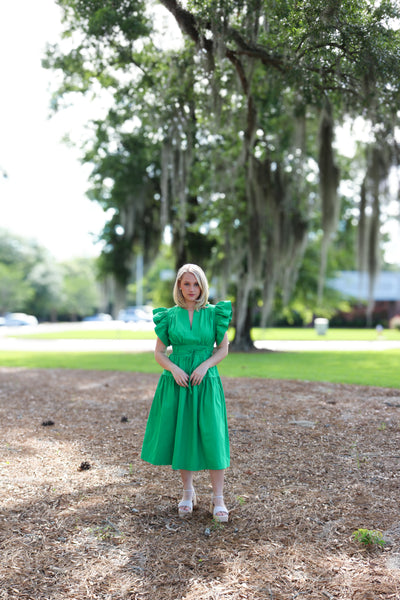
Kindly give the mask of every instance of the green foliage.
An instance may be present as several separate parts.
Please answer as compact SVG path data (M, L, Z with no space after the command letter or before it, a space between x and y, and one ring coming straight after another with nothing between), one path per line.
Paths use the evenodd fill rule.
M27 280L32 287L34 294L28 307L28 311L33 313L41 320L54 320L63 300L63 271L60 265L51 260L48 260L38 263L33 267L28 276Z
M119 134L119 143L116 149L111 150L115 145L115 139L111 139L108 132L109 122L98 122L97 127L97 136L91 149L87 150L84 160L96 163L91 176L93 184L88 196L102 204L104 210L112 210L112 216L104 228L101 236L105 243L100 262L100 270L103 275L112 273L119 282L125 286L129 283L132 272L132 261L134 251L142 252L146 263L153 259L161 239L160 226L160 204L154 201L158 186L155 177L159 170L158 160L153 158L158 154L158 146L141 133Z
M27 282L21 266L11 266L0 263L0 314L10 312L23 311L35 294L31 285Z
M145 14L149 3L132 0L58 0L64 12L66 45L49 49L45 66L62 72L63 82L55 97L55 106L72 92L97 93L105 89L112 97L112 108L101 122L94 123L94 142L86 147L83 160L93 164L91 197L112 214L101 236L106 243L101 260L102 275L112 274L122 287L132 282L132 259L140 251L148 268L157 255L165 226L171 229L174 268L184 262L197 262L219 277L224 294L229 283L237 303L235 314L242 317L235 330L239 340L252 321L245 317L255 305L261 309L264 323L275 298L274 317L292 322L309 322L312 313L331 315L338 298L327 294L322 308L317 305L316 294L322 227L326 228L320 205L318 173L318 126L321 108L329 101L336 123L359 115L370 119L376 144L394 157L393 129L396 125L400 75L399 32L393 25L400 12L397 3L386 1L376 5L365 0L281 2L246 0L190 0L179 8L174 2L161 2L174 16L185 33L185 42L173 49L156 47L152 19ZM354 265L355 227L359 189L344 197L338 235L329 256L329 272ZM339 159L344 179L355 179L346 161ZM304 255L306 234L312 249ZM158 285L154 300L165 294Z
M11 312L25 312L33 314L41 320L56 320L60 314L65 318L76 318L89 315L99 308L101 303L99 288L97 281L97 261L93 259L76 259L60 264L42 247L37 242L14 235L3 229L0 233L0 313Z
M100 300L98 288L96 282L93 259L74 259L63 264L64 275L63 280L63 291L62 289L63 301L61 310L73 320L83 316L92 314L99 305Z
M14 234L4 229L0 229L0 263L10 266L16 266L21 269L25 277L37 263L50 259L49 253L45 248L41 246L37 240L25 238Z
M359 528L358 530L354 531L352 535L353 539L360 543L365 547L370 548L374 546L378 546L382 548L386 545L382 532L375 530L371 530L363 528Z
M124 40L132 42L149 33L149 28L145 14L145 2L138 0L108 0L105 2L102 0L58 0L57 4L64 9L64 17L69 18L73 25L70 31L74 29L77 23L84 29L88 36L94 36L98 38L104 38L108 41L116 39L122 34Z
M147 303L156 307L162 306L169 307L174 304L172 295L175 278L175 269L174 260L172 254L172 247L163 244L160 252L145 275L142 283L143 289L143 295ZM128 285L128 304L136 304L136 284Z
M119 543L125 538L125 534L120 531L115 525L107 520L107 524L103 526L98 526L90 529L93 535L100 541L104 542L108 542L112 541L114 543Z
M49 305L57 295L56 289L59 285L58 269L54 260L45 248L41 247L37 241L17 236L5 230L0 230L0 312L31 312L41 318L48 316Z

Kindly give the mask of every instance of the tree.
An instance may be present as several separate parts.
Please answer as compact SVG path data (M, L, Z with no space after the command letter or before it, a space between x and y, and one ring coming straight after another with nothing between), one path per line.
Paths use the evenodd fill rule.
M100 275L104 277L112 273L115 283L115 289L113 310L115 314L125 305L127 284L131 281L135 255L142 255L146 265L153 259L157 252L161 240L160 225L160 205L154 201L158 190L156 175L158 169L157 160L152 158L158 154L157 149L143 134L137 133L114 135L111 141L108 131L112 112L106 121L97 123L95 142L92 148L86 151L84 160L92 162L96 165L91 175L92 187L88 196L100 202L104 209L112 211L112 216L104 228L101 237L106 242L99 261Z
M37 263L46 260L50 260L50 256L48 250L39 244L38 240L23 237L14 234L5 229L0 229L0 262L6 265L11 265L20 267L25 277Z
M99 307L100 301L100 295L98 286L96 282L94 264L93 259L75 259L63 263L64 276L63 279L63 302L60 310L72 320L76 320L80 317L91 314Z
M184 6L175 0L161 0L161 4L174 16L188 42L183 48L173 51L137 43L141 37L151 36L144 3L116 1L107 3L60 0L59 4L64 8L68 35L80 33L79 44L66 54L53 48L47 65L64 72L64 83L58 95L74 91L85 93L99 84L111 92L122 117L113 131L138 116L137 130L146 131L145 139L161 143L160 210L160 230L170 225L177 262L187 259L187 235L195 233L219 272L236 275L236 334L234 346L241 350L252 347L250 332L252 304L261 293L263 323L267 322L277 289L282 292L283 303L287 303L293 290L309 236L310 225L320 213L321 243L320 295L328 250L338 223L340 205L338 161L333 149L335 123L360 115L370 120L375 146L391 146L391 162L395 160L394 130L399 92L399 33L391 20L400 17L396 2L375 3L355 0L302 2L251 0L192 0ZM206 230L214 234L209 249L203 243ZM377 237L371 234L372 246L376 248ZM130 242L123 252L134 252ZM383 195L375 194L377 207Z
M0 313L20 311L31 313L37 316L40 320L55 319L60 313L74 319L91 314L99 307L101 301L99 287L96 280L97 266L95 259L76 259L62 263L57 263L47 250L36 241L14 235L3 229L0 234Z
M34 294L34 291L26 280L22 269L14 266L10 266L0 262L0 315L8 312L23 311Z
M44 260L39 262L32 268L27 277L27 281L31 286L33 293L32 298L27 307L29 312L33 312L40 320L47 320L56 321L58 312L62 304L63 298L62 288L63 284L63 271L60 265L51 260Z
M207 56L207 69L214 69L217 62L228 61L237 74L245 101L246 121L243 138L244 195L248 213L241 232L246 250L238 280L236 334L235 343L240 348L248 347L248 313L249 298L261 275L264 305L264 321L270 308L275 286L283 272L289 293L304 251L309 215L295 198L291 207L285 180L282 176L281 161L275 163L274 174L271 173L271 161L268 156L262 161L256 156L261 136L266 142L272 133L268 123L259 135L263 120L265 87L260 85L260 78L264 78L275 87L276 92L288 108L292 122L298 121L304 132L310 112L321 115L319 163L323 237L321 271L321 282L324 274L327 250L338 220L339 208L337 190L339 179L332 149L333 135L333 105L339 114L362 114L370 118L376 128L394 128L395 116L392 107L399 94L399 67L397 57L399 34L388 19L400 17L396 3L385 2L376 6L369 2L288 2L267 3L261 0L237 1L210 0L206 1L192 0L185 9L177 0L161 0L162 4L173 14L184 34L195 43L199 53ZM286 156L299 157L297 168L301 176L308 157L305 147L293 137ZM263 237L267 259L264 265L262 259ZM378 105L385 109L377 110Z
M36 240L24 238L13 234L3 228L0 232L0 312L8 312L23 311L32 312L36 315L41 316L37 309L37 292L35 284L31 277L33 271L40 265L47 264L49 269L55 268L55 263L46 249L39 244Z

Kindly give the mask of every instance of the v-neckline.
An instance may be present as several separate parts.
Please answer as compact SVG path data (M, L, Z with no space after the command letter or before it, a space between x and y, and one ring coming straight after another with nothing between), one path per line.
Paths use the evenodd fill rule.
M184 309L187 313L189 323L190 331L192 331L193 327L194 316L196 311L197 310L193 309L192 320L190 320L190 316L189 309L184 308L186 309Z

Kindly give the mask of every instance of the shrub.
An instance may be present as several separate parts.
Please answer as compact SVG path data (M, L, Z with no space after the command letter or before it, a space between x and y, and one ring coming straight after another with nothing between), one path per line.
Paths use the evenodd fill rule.
M370 548L373 546L377 545L381 547L385 546L386 543L381 532L380 531L364 529L365 528L361 528L353 532L352 536L355 540L359 542L365 546Z

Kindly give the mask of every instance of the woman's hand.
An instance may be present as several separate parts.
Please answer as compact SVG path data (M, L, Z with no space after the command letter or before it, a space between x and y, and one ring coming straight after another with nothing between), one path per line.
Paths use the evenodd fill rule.
M158 363L166 370L170 371L175 381L179 386L184 387L188 387L189 381L189 375L177 365L171 361L169 357L166 354L167 346L157 337L155 352L155 358Z
M190 377L190 380L193 385L199 385L202 381L207 372L209 367L204 363L202 363L193 371Z
M189 379L189 375L179 367L175 365L171 370L171 372L173 376L175 381L179 386L184 387L188 387Z

